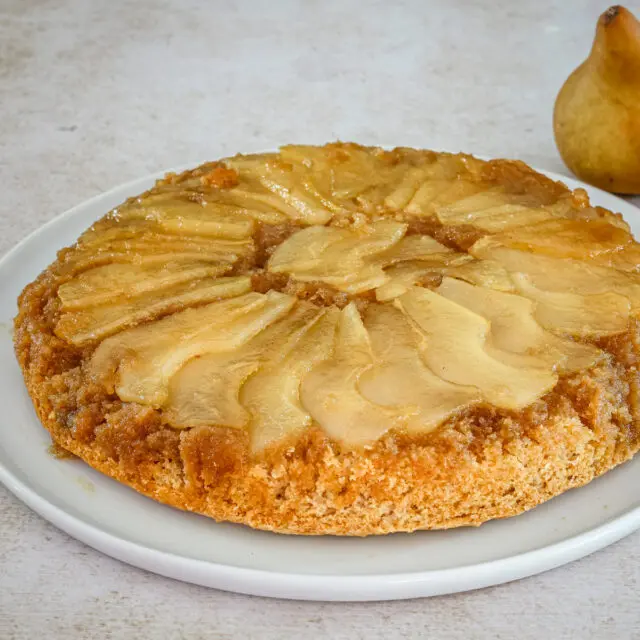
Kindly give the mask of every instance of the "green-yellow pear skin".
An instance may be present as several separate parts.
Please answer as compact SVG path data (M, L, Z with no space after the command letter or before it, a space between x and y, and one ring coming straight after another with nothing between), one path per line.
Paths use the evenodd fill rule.
M554 112L554 131L557 146L564 161L575 175L586 182L611 192L640 195L640 22L625 7L613 6L600 16L592 49L587 59L572 73L563 86L556 100Z

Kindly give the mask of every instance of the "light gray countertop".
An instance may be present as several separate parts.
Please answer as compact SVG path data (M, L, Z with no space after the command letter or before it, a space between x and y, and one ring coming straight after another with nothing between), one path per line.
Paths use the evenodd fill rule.
M322 142L336 138L376 144L402 144L522 159L540 168L567 173L554 146L551 125L552 104L560 85L590 48L596 17L607 5L594 1L535 1L481 0L372 2L267 0L250 2L27 0L0 0L0 253L56 214L117 184L168 167L243 151L270 149L285 141ZM152 575L105 557L55 529L0 487L0 638L261 638L316 637L347 638L640 638L640 533L571 565L519 582L461 595L393 603L333 604L275 601L208 590ZM628 6L640 14L638 1Z

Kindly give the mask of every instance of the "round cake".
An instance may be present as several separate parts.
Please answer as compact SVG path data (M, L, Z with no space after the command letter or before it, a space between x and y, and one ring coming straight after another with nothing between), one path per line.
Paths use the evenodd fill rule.
M164 177L152 189L122 204L93 225L21 294L15 326L15 349L37 414L57 445L100 471L166 505L261 529L294 534L366 535L472 525L519 514L628 460L640 447L637 358L639 353L640 249L621 216L591 205L584 190L573 191L518 162L401 148L391 150L335 142L324 146L284 146L276 153L237 156Z

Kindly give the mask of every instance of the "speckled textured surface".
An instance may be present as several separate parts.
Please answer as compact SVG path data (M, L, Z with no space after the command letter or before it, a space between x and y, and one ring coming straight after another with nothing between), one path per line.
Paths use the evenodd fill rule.
M160 169L235 152L272 148L282 142L322 142L340 137L365 143L400 144L519 158L545 169L566 172L556 151L550 126L553 100L564 79L589 51L596 17L607 5L596 1L514 3L503 0L437 2L259 1L249 3L139 0L102 3L77 0L0 0L0 179L4 187L0 205L0 249L2 253L49 218L111 186ZM472 638L640 638L640 610L637 605L640 576L639 534L572 565L524 581L467 594L406 602L339 605L272 601L211 591L150 575L107 558L54 529L0 487L0 638L279 638L298 637L302 625L308 637L357 638L467 637ZM627 5L640 14L640 4Z

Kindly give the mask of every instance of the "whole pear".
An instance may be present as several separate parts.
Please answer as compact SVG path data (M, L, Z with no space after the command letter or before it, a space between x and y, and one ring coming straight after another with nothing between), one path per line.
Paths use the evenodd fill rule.
M578 178L608 191L631 194L640 194L640 23L630 11L620 6L613 6L600 16L592 49L588 57L567 79L556 100L554 112L554 131L557 146L565 163Z

